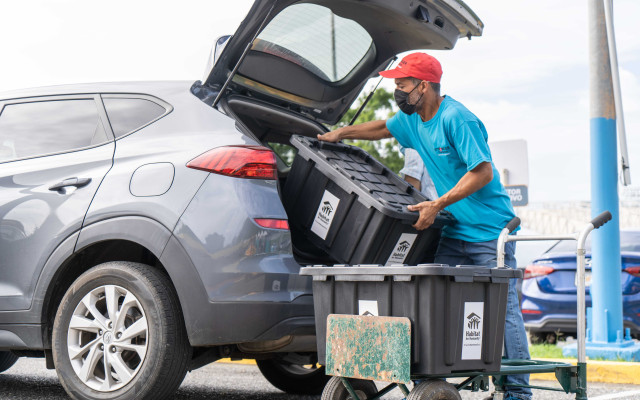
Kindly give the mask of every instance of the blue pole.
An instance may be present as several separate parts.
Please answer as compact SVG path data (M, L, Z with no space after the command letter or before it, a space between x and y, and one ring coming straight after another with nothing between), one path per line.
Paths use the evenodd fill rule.
M593 218L607 209L611 212L613 219L600 229L592 232L592 286L590 290L592 301L592 332L591 339L593 343L615 343L619 333L623 328L622 312L621 273L617 153L616 120L609 54L603 4L602 0L589 0L590 54L590 93L591 103L590 107L591 121L591 211Z

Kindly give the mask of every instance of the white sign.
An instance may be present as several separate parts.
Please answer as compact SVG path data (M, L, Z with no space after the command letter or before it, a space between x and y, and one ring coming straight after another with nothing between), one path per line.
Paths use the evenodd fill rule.
M413 234L403 233L401 235L385 265L399 264L403 264L413 245L416 238L417 238L417 234Z
M463 321L464 330L463 337L461 359L464 360L477 360L482 358L482 346L483 320L484 302L465 302Z
M528 154L527 144L526 140L520 139L515 140L498 141L489 143L492 159L495 166L501 175L503 185L529 185Z
M361 315L374 316L378 316L378 302L374 300L373 301L369 300L360 300L358 301L359 309L358 314Z
M340 200L335 196L329 192L325 191L317 211L316 216L310 230L324 240L326 237L336 213L338 205Z

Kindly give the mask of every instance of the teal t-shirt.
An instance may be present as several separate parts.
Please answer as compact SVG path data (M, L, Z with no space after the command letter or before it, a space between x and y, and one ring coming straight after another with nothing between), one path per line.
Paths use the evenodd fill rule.
M420 155L432 179L439 196L451 190L465 174L483 162L490 162L493 169L493 180L478 191L446 208L457 219L458 223L443 229L443 236L471 242L482 242L497 239L501 231L515 215L509 197L500 181L499 173L493 164L487 140L488 136L485 128L481 121L463 105L450 97L445 96L436 114L431 120L423 122L418 113L408 115L400 111L387 121L387 128L402 146L415 149Z

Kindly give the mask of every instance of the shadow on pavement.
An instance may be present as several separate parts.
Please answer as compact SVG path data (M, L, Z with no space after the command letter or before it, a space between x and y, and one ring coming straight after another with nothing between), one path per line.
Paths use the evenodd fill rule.
M0 400L68 400L69 398L57 378L36 376L30 377L21 375L1 374L0 379ZM306 400L319 400L321 396L302 396L273 393L258 393L254 390L242 390L242 382L238 382L239 389L217 389L205 387L181 387L173 398L175 400L209 400L213 399L228 400Z

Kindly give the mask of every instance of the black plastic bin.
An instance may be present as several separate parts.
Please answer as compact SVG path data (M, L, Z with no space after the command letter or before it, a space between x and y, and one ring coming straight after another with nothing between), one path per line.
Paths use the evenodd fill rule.
M361 315L366 314L409 318L412 324L411 357L411 373L415 375L435 375L466 371L480 371L495 372L500 369L503 341L509 278L522 278L522 272L518 270L465 266L451 267L437 263L408 267L358 266L350 267L336 267L316 266L302 268L300 274L313 276L313 289L319 364L325 364L326 319L329 314Z
M292 230L307 237L310 242L330 255L339 264L415 264L423 262L432 262L443 225L456 222L449 212L442 212L431 227L422 231L415 230L412 226L418 219L418 213L408 211L407 206L427 200L422 194L360 148L348 145L324 142L301 136L292 136L291 143L298 151L284 186L283 200Z

